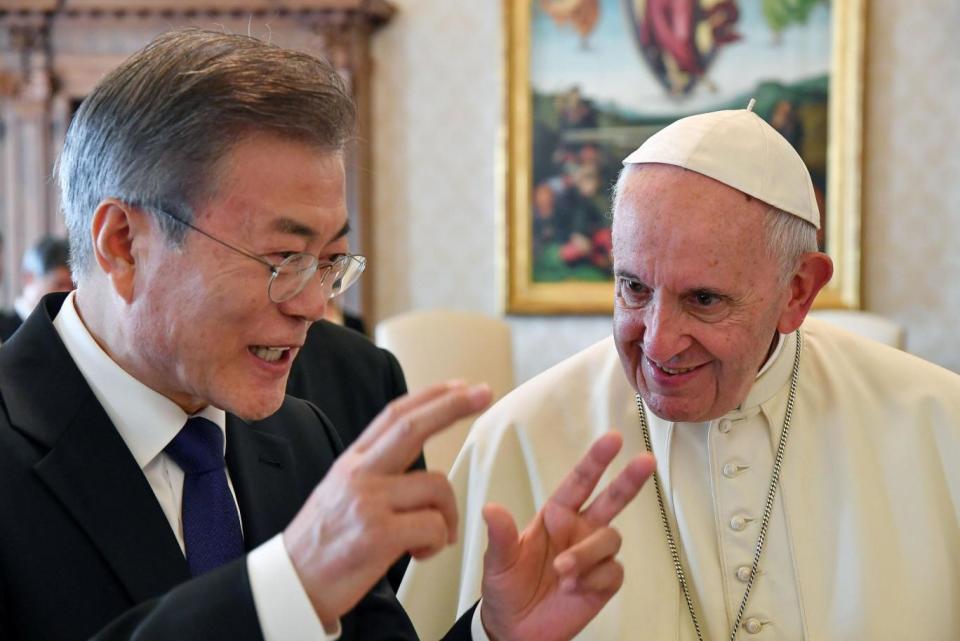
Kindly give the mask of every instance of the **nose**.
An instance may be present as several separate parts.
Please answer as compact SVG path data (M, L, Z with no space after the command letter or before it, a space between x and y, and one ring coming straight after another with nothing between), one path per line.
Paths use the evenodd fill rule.
M692 345L694 339L689 335L684 315L680 309L664 301L655 298L645 309L645 325L642 344L645 355L660 364L667 365L674 358L681 354Z
M322 282L321 274L317 273L308 281L302 290L289 299L277 304L280 309L284 314L301 318L311 323L323 318L330 298L330 288Z

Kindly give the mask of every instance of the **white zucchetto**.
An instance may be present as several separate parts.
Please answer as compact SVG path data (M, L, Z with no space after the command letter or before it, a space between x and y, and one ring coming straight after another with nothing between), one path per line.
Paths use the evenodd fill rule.
M820 215L810 175L801 157L787 140L749 108L738 110L727 110L694 115L676 121L656 133L623 160L623 165L654 163L674 165L705 175L761 201L805 220L820 228Z

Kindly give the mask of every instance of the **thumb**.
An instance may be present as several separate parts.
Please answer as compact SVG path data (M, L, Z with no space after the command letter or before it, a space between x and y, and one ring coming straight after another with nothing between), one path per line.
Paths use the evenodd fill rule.
M519 553L518 531L512 516L503 506L493 503L489 503L482 509L482 514L487 527L488 543L484 558L485 573L499 574L513 565Z

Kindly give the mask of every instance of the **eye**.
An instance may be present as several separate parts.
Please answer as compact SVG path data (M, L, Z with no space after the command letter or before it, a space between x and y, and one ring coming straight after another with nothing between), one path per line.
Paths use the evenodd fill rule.
M705 291L700 291L695 293L693 297L696 304L702 307L709 307L715 305L720 302L721 297L711 292Z
M690 293L686 303L688 311L693 315L706 322L716 322L722 320L728 316L731 311L731 300L727 296L708 290L698 290Z
M638 281L624 277L619 277L617 281L617 294L626 307L634 307L642 305L649 296L649 288L644 284Z
M280 251L267 254L262 257L274 265L278 265L290 257L300 252L293 251Z

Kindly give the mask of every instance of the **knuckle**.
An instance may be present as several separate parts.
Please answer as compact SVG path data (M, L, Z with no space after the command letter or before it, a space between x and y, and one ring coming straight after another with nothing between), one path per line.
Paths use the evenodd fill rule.
M613 562L612 567L612 588L617 591L622 586L625 576L625 571L623 565L618 562Z
M616 554L621 549L622 543L622 537L620 533L616 530L612 528L608 528L609 533L608 537L610 541L610 546L613 551L613 554Z
M431 543L435 546L440 547L447 539L448 532L446 522L442 514L436 511L430 511L427 516L428 527Z
M622 483L616 482L609 486L607 494L610 501L614 503L619 503L625 500L627 493Z
M396 399L387 404L387 405L382 411L380 415L386 422L393 423L402 419L403 413L399 406L400 400Z
M576 466L573 471L573 477L575 482L579 485L589 485L592 481L592 476L586 464L582 463Z
M403 416L396 421L395 426L395 430L398 436L405 440L415 438L418 430L417 422L407 416Z

